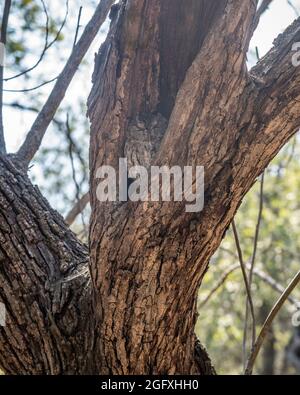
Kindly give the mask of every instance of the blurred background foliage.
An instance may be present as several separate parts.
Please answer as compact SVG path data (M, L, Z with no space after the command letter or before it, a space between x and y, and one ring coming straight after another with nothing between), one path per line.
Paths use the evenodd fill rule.
M255 268L272 279L279 285L285 288L299 269L300 259L300 168L299 164L300 144L299 133L280 153L265 172L263 194L263 207L255 263ZM206 346L219 373L236 374L242 372L243 362L243 340L245 324L245 316L246 294L232 230L229 229L218 251L212 260L199 295L199 320L195 331ZM300 374L300 345L295 348L289 344L298 338L297 330L292 324L292 318L297 309L297 303L286 303L276 319L263 349L259 356L255 370L256 374ZM258 180L243 202L235 220L239 235L244 261L249 263L252 258L261 197L261 180ZM252 295L255 309L257 332L260 328L272 307L280 295L271 285L255 274L253 278ZM295 302L300 301L300 287L293 292ZM217 287L221 280L228 271L230 273L224 283ZM215 287L217 289L203 306L202 304ZM231 272L232 267L237 268Z
M53 83L46 83L58 74L68 56L73 45L79 9L83 6L79 34L95 6L96 0L43 1L35 0L22 0L13 2L9 25L8 36L6 78L22 73L19 77L5 82L5 88L17 92L5 92L5 122L6 136L9 141L9 148L16 149L52 87ZM261 179L256 183L251 191L245 198L236 218L241 246L245 262L251 262L254 247L260 204L263 202L255 262L255 269L260 273L253 276L252 292L258 331L280 293L274 289L274 283L284 289L299 268L300 258L300 168L299 164L300 138L298 134L280 153L265 172L263 191L261 196ZM107 27L106 23L81 67L66 99L57 114L30 171L31 179L37 184L53 206L63 215L67 214L74 204L88 189L88 160L89 126L86 116L86 101L90 88L94 54L104 37ZM243 350L245 327L246 294L232 232L230 228L220 248L212 260L199 295L199 320L195 331L209 351L218 373L223 374L242 374L245 357ZM300 333L292 324L292 315L299 309L300 291L299 286L293 294L294 299L286 304L277 317L256 365L255 374L300 374L300 347L297 343ZM71 227L86 242L90 210L88 206ZM39 61L46 44L54 41L32 72L25 72ZM249 353L250 329L248 324L246 351ZM252 47L250 59L256 56ZM38 89L31 89L43 83L46 84ZM5 1L0 0L1 12Z
M96 6L97 0L50 0L22 0L12 3L9 23L4 88L4 110L5 134L9 149L15 151L21 142L52 88L56 78L63 67L71 52L78 27L78 39ZM29 173L32 180L60 213L65 216L79 198L88 191L88 161L89 123L86 117L86 101L90 90L94 56L105 36L108 22L102 28L79 69L76 77L72 83L64 101L50 127L40 149L33 162ZM84 240L87 240L87 225L90 210L88 206L74 224L73 229L80 233ZM0 0L0 12L3 10L4 0Z

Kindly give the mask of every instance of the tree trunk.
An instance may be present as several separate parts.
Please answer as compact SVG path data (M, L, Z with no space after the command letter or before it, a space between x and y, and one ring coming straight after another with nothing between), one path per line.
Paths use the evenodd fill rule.
M91 289L87 271L88 251L67 228L59 214L52 209L36 187L31 184L26 173L22 170L9 158L0 158L0 282L1 286L0 301L4 304L7 311L7 321L5 326L0 328L0 367L8 374L58 374L83 373L92 371L90 359L92 345L92 323L89 318L91 314Z
M283 113L273 102L272 96L280 94L277 86L271 85L267 93L260 90L248 74L246 67L246 53L255 21L255 2L244 2L238 6L232 1L219 2L201 1L175 2L129 0L123 2L112 24L110 32L97 57L93 80L94 86L89 99L89 114L91 121L91 193L92 212L90 240L91 268L99 333L98 348L102 355L100 370L105 373L126 374L130 373L178 374L201 373L195 357L195 341L194 328L197 316L196 296L210 258L216 250L242 199L266 165L292 133L291 122L279 140L272 133L280 120L284 129ZM110 165L117 169L119 157L128 156L127 146L132 142L132 125L142 120L146 133L150 134L148 126L158 114L166 120L167 127L159 132L164 136L157 152L151 158L152 165L203 165L206 171L205 208L201 213L187 214L182 203L141 203L111 204L98 202L96 197L97 169L102 165ZM170 26L179 26L173 41ZM260 76L257 68L255 80ZM281 67L291 68L283 63Z
M0 330L0 366L9 373L182 374L214 374L208 355L195 336L194 329L197 317L197 294L211 257L217 249L243 198L263 170L300 125L300 72L291 65L290 49L293 43L300 40L300 22L293 24L275 43L274 49L249 73L246 67L246 57L250 39L257 21L256 11L257 1L202 0L124 0L112 10L110 31L95 60L92 91L88 101L88 113L91 123L90 166L90 194L92 210L89 247L89 274L87 270L87 250L66 227L59 215L52 210L13 158L1 158L0 249L2 255L0 268L1 300L8 309L8 325ZM117 169L121 157L146 165L200 165L205 167L205 207L201 213L185 213L185 202L145 202L102 203L97 200L97 169L103 165L110 165Z

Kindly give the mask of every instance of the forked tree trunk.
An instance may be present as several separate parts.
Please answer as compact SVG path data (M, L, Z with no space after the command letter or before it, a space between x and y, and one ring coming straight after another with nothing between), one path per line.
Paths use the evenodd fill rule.
M188 69L202 45L205 37L222 11L222 3L189 0L184 4L181 0L145 1L134 0L123 3L113 21L110 32L97 57L93 79L94 87L89 99L89 115L92 121L91 154L91 185L94 192L92 196L91 251L91 265L93 284L97 291L95 303L99 327L99 346L102 356L100 370L106 373L124 374L129 373L200 373L200 368L195 350L196 340L194 329L196 318L196 293L203 273L201 268L196 275L192 267L188 268L187 264L197 258L193 239L196 231L197 220L180 213L181 208L164 207L159 204L100 204L96 199L95 193L97 186L96 173L100 164L113 165L117 170L119 158L127 156L124 147L131 144L127 133L132 125L145 120L145 132L151 134L146 125L156 118L165 119L167 124L175 102L176 95ZM159 130L158 134L164 134L165 130Z
M208 0L124 0L111 13L112 21L109 34L96 57L92 91L88 102L91 131L90 161L91 173L90 280L86 273L87 251L67 229L60 217L55 213L32 186L14 158L1 158L0 211L0 250L2 254L0 263L1 301L7 305L8 325L0 329L0 366L9 373L32 373L195 374L214 374L208 355L197 340L194 331L197 315L197 294L211 257L218 247L244 196L274 156L295 132L300 125L300 73L291 63L291 48L293 43L300 40L300 22L296 22L276 42L274 48L249 74L246 67L246 56L250 39L256 24L256 1ZM118 168L119 157L137 158L144 165L202 165L205 169L205 207L201 213L185 213L185 202L171 203L102 203L97 200L97 169L104 164ZM149 137L148 144L138 139L145 135ZM140 146L149 147L149 152L144 153Z
M279 126L284 128L284 116L275 105L273 97L281 94L275 85L268 85L269 92L263 92L249 76L246 67L246 53L255 21L255 2L209 1L150 1L130 0L124 2L113 22L109 36L98 54L93 79L94 85L89 101L89 114L91 121L91 183L92 189L91 266L99 333L99 349L102 355L101 370L107 373L201 373L195 355L195 340L194 328L197 317L197 293L211 256L215 252L243 197L260 173L282 145L283 141L275 141L272 131ZM201 213L187 214L182 203L150 203L102 204L96 200L97 170L103 164L118 167L118 159L127 155L124 149L132 137L131 126L135 121L157 117L157 113L166 118L168 124L161 144L151 164L164 165L203 165L205 169L205 208ZM291 129L281 137L286 138L293 133ZM261 77L258 67L257 77Z

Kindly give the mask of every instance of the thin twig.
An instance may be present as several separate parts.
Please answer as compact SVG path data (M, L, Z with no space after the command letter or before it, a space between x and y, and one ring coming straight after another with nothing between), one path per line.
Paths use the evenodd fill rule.
M280 178L282 170L288 168L288 167L292 161L295 154L298 138L296 134L292 140L291 151L287 158L286 157L286 161L283 160L279 163L277 173L277 179Z
M199 309L203 308L208 302L215 293L223 286L230 275L235 271L240 268L240 264L234 264L228 268L220 279L216 284L211 290L204 300L199 303Z
M78 16L76 30L74 39L73 48L74 48L77 42L78 34L80 26L80 23L82 11L83 7L81 6L80 5Z
M264 174L263 172L261 179L259 201L259 210L257 223L255 231L254 243L253 244L253 251L251 259L249 274L249 284L250 294L252 291L252 287L253 273L255 265L255 261L256 255L259 236L260 226L262 217L263 207L264 178ZM249 313L249 304L246 300L245 318L243 338L243 343L246 350L247 344L248 327ZM254 342L256 338L256 324L254 321L252 324L252 340L251 349L254 345ZM260 9L259 9L261 13L265 12L271 2L262 2ZM257 46L255 48L257 60L258 62L260 59L259 50Z
M33 124L17 154L19 158L24 164L27 167L39 148L46 131L62 101L69 86L82 60L95 37L106 18L106 17L111 7L115 0L102 0L97 7L95 12L85 29L80 39L73 49L71 54L53 89L39 114Z
M254 22L253 31L256 29L260 21L261 17L268 9L273 0L263 0L260 6L257 11Z
M30 88L20 89L4 89L3 91L11 93L21 93L34 91L42 87L55 81L60 77L58 76L55 77L38 85Z
M77 180L76 173L75 164L74 160L73 149L75 145L75 143L72 137L72 132L69 121L69 114L67 114L66 125L66 135L68 143L68 151L71 164L72 174L72 178L75 185L76 191L76 200L79 201L80 197L80 187Z
M62 130L66 135L67 141L68 139L69 149L69 154L71 161L72 165L73 177L75 184L77 184L77 198L79 198L80 194L80 190L84 181L86 180L87 176L86 171L85 173L86 165L86 161L82 155L82 152L78 145L75 141L72 136L71 129L69 124L68 115L67 116L67 121L64 125L63 130L61 127L61 122L60 125L60 130ZM77 183L75 172L73 153L76 154L77 160L79 161L84 173L81 181Z
M249 302L252 319L253 325L254 328L255 320L255 316L253 303L251 293L249 286L245 263L244 264L243 256L239 240L238 232L235 223L234 219L232 222L232 227L233 231L239 259L240 264L243 276L243 278L246 290L247 298ZM244 360L246 357L246 345L247 344L243 343L243 352ZM255 334L253 330L252 332L253 343L254 345L255 338Z
M275 304L264 323L262 328L252 350L249 358L247 364L245 371L245 375L250 375L252 374L255 362L263 343L274 320L281 308L292 292L298 284L300 280L300 270L293 279Z
M11 102L7 103L3 103L3 105L9 107L19 110L23 111L27 111L37 113L39 112L39 109L35 107L31 106L24 105L18 102ZM63 130L64 124L63 122L57 119L53 118L53 123L60 129L58 130Z
M72 172L72 178L75 185L76 191L76 200L78 204L78 207L82 210L77 214L81 214L82 223L84 230L86 227L85 221L84 219L83 210L88 202L86 203L84 207L82 206L84 205L79 202L81 201L80 194L80 187L77 180L76 173L74 158L73 152L76 145L72 137L72 131L69 122L69 114L67 114L66 125L66 135L68 142L68 149Z
M33 112L37 113L39 112L38 108L31 106L24 105L16 101L14 102L5 102L4 101L3 106L14 108L19 110Z
M46 18L45 31L45 41L43 49L39 57L39 58L34 65L23 71L11 77L4 78L5 83L6 82L15 79L26 74L27 74L35 69L42 61L48 49L50 49L57 41L64 27L67 20L69 9L69 0L66 0L66 10L64 18L55 36L52 41L48 44L49 34L49 17L48 13L47 8L44 1L42 0L41 1Z
M65 218L65 222L66 222L68 226L71 226L74 222L78 215L82 213L82 212L90 201L90 197L89 192L85 194L76 202L76 203L74 206L69 212Z
M228 268L220 279L205 298L205 299L199 302L199 307L200 309L204 307L218 290L223 286L231 274L235 271L240 268L240 263L232 265ZM273 278L266 273L260 270L255 268L253 272L254 275L267 284L274 290L281 295L284 291L286 289ZM300 309L300 300L299 300L290 296L289 295L288 300L292 306L296 309ZM250 265L246 264L247 269L250 270ZM231 254L235 255L234 253Z
M264 199L264 187L265 173L263 173L261 179L260 185L259 204L259 209L253 245L253 251L250 264L249 277L249 286L250 292L252 292L253 272L254 272L257 249L259 237L260 228L262 219ZM247 345L247 333L248 329L249 311L249 304L247 300L246 305L245 317L244 336L244 341ZM256 338L256 324L254 321L252 331L253 334L251 347L254 347L254 342Z
M3 114L3 80L4 66L0 58L0 153L2 154L6 154L6 147L4 135ZM1 25L1 35L0 40L1 46L3 46L5 52L5 47L7 39L7 30L11 4L11 0L5 0L5 2L2 20ZM3 62L4 64L4 60L3 58Z
M299 13L297 9L294 5L291 0L287 0L288 5L292 8L295 13L296 17L299 17Z

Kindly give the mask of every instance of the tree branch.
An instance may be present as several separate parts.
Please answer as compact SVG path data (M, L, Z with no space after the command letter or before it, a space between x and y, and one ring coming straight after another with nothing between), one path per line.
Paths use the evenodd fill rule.
M81 6L80 6L78 14L77 22L77 26L76 27L74 40L73 44L73 48L76 44L77 42L78 33L80 28L80 23L82 11L83 7Z
M208 295L199 303L199 309L202 309L209 301L212 297L225 283L231 274L237 270L240 269L240 263L238 264L234 264L228 268L222 276L218 281L213 287L210 291Z
M12 102L6 103L3 103L3 105L9 107L22 111L26 111L30 112L39 113L39 109L36 107L32 106L28 106L20 103L16 101ZM61 121L57 119L53 118L53 123L61 130L63 129L64 125L65 124Z
M74 222L77 217L85 208L89 202L90 200L90 196L89 192L85 194L76 202L76 203L72 209L70 210L65 219L65 223L66 222L68 226L71 226Z
M260 186L259 205L259 209L257 222L255 230L255 233L253 245L253 250L250 264L249 275L249 286L250 292L252 295L252 287L253 275L255 267L255 262L259 237L260 228L261 224L263 209L264 195L263 197L264 191L264 174L263 172L261 179ZM249 311L249 304L247 300L246 303L245 315L244 338L244 343L247 344L248 325ZM254 328L254 340L256 336L256 331ZM252 341L252 345L253 347L253 343Z
M247 274L242 252L239 240L238 232L235 223L233 219L232 225L234 236L235 241L239 259L241 270L242 270L243 278L245 286L247 298L247 303L249 303L251 315L252 317L252 345L253 347L255 341L256 335L256 322L253 302ZM244 362L246 358L246 338L244 335L243 346L243 348Z
M18 89L3 89L4 92L17 93L21 93L34 91L57 80L58 80L59 77L55 77L51 79L43 82L35 86L30 88Z
M263 0L260 6L257 11L255 18L255 21L253 27L253 32L256 29L260 21L261 16L266 12L270 5L273 1L274 0Z
M272 309L265 322L264 323L262 328L252 350L246 367L245 374L248 375L252 375L253 369L255 362L260 350L266 336L274 320L279 312L281 308L292 292L299 283L300 279L300 270L290 283L284 292L278 300Z
M64 18L58 30L53 39L50 43L48 43L49 33L49 17L48 13L47 8L44 1L42 0L41 0L44 13L46 17L45 34L45 41L44 46L40 55L38 59L34 65L25 70L24 70L17 74L11 77L6 78L2 79L5 81L9 81L15 79L32 71L41 63L48 49L52 47L58 39L65 25L68 15L69 9L68 0L66 0L66 10Z
M240 268L240 263L234 264L227 269L222 276L213 287L210 291L208 295L198 304L200 309L204 307L218 290L223 286L231 274ZM281 295L284 292L285 288L280 284L272 277L266 273L256 268L254 268L253 274L265 283L267 284L274 290ZM297 299L289 295L288 300L293 307L298 310L300 307L300 300ZM246 263L246 266L249 271L250 265Z
M70 214L71 216L66 218L70 221L69 226L71 225L76 218L72 219L72 213L76 215L74 210L77 206L78 214L82 214L81 218L83 227L86 234L87 234L86 226L84 218L82 212L86 206L89 200L89 193L87 194L88 196L84 195L83 198L80 198L80 186L77 180L76 174L76 170L74 160L74 151L78 152L79 151L72 136L72 130L69 123L69 116L67 113L66 126L66 136L68 144L68 151L71 164L72 174L72 178L75 186L76 192L76 197L77 203Z
M8 21L10 10L11 4L11 0L5 0L5 2L2 20L1 26L1 30L0 45L3 48L0 48L1 55L3 52L3 59L0 58L0 153L5 155L6 151L6 147L4 135L3 114L3 81L4 63L4 59L6 40Z
M253 83L246 86L244 96L248 98L248 107L242 117L244 121L244 128L237 137L236 154L232 164L236 168L234 185L239 185L240 182L251 187L257 177L261 174L268 164L285 144L298 130L300 126L300 67L294 67L292 59L295 54L292 49L294 43L300 41L300 17L280 35L274 42L274 46L265 57L249 72ZM245 183L241 180L245 177Z
M298 10L294 5L292 1L293 0L287 0L287 2L294 12L297 17L299 17L299 12Z
M105 19L114 0L102 0L97 7L95 12L85 29L79 41L74 47L70 57L67 62L46 102L38 115L17 154L18 158L26 165L28 165L39 148L45 133L55 114L77 70L77 69Z
M199 152L208 144L201 143L201 138L206 139L204 129L199 130L199 125L204 122L210 131L219 126L213 125L213 121L205 117L204 106L209 102L214 103L220 93L222 94L221 102L229 103L232 108L235 103L230 98L237 100L243 92L246 76L246 55L248 51L256 10L257 1L242 2L238 3L229 0L222 17L214 27L215 31L222 35L222 40L217 40L211 32L187 73L186 77L178 93L166 134L159 151L157 161L159 163L178 164L178 158L184 162L196 162L200 157L204 166L206 160L212 161L211 152L204 154ZM219 121L224 118L224 113L218 117ZM214 131L209 138L215 139ZM187 146L187 150L182 151L182 146ZM215 144L217 152L219 146ZM234 90L235 96L231 97Z

